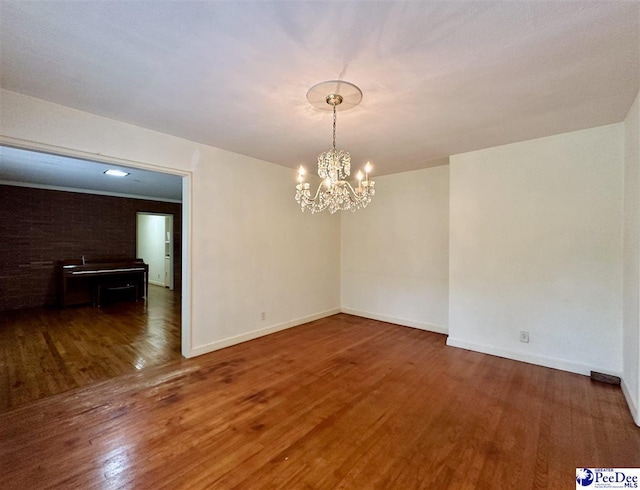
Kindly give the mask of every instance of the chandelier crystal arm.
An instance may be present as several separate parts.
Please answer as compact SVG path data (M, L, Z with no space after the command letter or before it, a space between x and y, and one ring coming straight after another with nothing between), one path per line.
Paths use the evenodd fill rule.
M320 183L318 187L314 197L312 201L312 202L316 201L322 189L322 187L323 183Z
M353 196L357 198L361 195L357 192L356 192L349 182L345 181L344 180L344 185L345 183L348 187L350 191L353 195Z

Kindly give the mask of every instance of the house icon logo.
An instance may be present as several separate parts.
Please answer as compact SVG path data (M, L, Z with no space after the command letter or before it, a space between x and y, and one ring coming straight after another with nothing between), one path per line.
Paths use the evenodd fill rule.
M586 468L580 468L576 470L576 481L579 486L585 487L589 486L593 483L594 479L594 474L590 469Z

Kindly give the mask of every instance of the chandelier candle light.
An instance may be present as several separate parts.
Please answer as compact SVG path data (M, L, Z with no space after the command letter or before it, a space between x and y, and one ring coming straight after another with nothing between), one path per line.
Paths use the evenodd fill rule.
M350 176L351 159L350 155L346 150L336 150L336 110L348 110L358 105L362 98L362 92L358 87L348 82L340 81L327 81L313 86L307 93L307 99L314 107L324 110L333 112L333 149L318 155L318 175L324 181L319 186L313 198L311 198L310 184L304 181L305 169L300 166L295 198L303 212L307 207L314 213L328 209L332 214L339 210L348 210L353 211L367 206L375 192L375 182L370 180L371 164L367 162L364 169L364 174L359 170L356 176L358 186L354 188L346 179Z

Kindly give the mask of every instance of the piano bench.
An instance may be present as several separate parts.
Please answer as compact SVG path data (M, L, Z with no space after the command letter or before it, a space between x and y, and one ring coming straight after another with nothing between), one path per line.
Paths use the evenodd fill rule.
M138 301L138 285L135 283L99 283L97 287L97 306L100 307L103 303L104 296L112 300L121 300L128 293L133 293L133 300Z

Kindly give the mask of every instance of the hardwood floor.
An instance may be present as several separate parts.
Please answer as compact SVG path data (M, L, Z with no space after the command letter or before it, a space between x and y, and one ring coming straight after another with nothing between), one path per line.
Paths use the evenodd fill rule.
M586 377L445 346L445 336L341 314L192 359L172 362L43 399L0 414L0 489L46 488L91 488L344 489L575 489L575 467L640 467L640 429L634 425L619 388L590 381Z
M74 388L137 371L145 367L162 364L180 359L180 293L156 286L150 286L148 301L111 303L99 308L88 306L59 309L45 308L0 312L0 411Z

